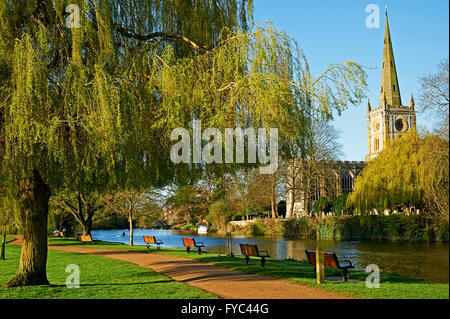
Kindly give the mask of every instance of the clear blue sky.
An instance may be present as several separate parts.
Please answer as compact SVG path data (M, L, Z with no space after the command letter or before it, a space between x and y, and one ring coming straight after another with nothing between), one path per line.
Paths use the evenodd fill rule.
M412 92L418 105L420 90L419 78L429 71L435 72L438 63L449 56L449 0L392 0L388 1L334 0L322 0L318 1L308 0L254 0L255 14L255 22L262 24L268 21L298 41L309 61L313 73L318 76L330 64L346 60L356 62L364 66L377 69L368 69L368 90L367 95L373 106L378 105L380 87L385 17L383 8L388 7L389 22L396 63L400 89L403 104L409 105ZM361 105L351 106L339 117L334 119L334 126L342 132L340 142L343 146L343 160L364 160L367 150L367 134L366 121L367 99ZM368 4L377 4L380 9L380 28L366 28L366 18L371 13L365 13ZM434 119L417 112L417 125L433 129Z

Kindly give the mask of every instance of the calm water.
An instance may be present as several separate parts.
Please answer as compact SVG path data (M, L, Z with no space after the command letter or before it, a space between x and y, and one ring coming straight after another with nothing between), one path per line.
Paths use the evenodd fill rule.
M327 252L335 252L339 258L351 260L356 269L364 271L365 267L370 264L378 264L381 272L394 273L407 277L424 279L437 282L449 282L449 243L399 242L371 241L348 241L320 240L321 244ZM257 244L259 249L267 249L272 258L279 259L291 258L299 260L306 260L304 249L315 249L317 240L288 240L281 238L249 237L235 235L232 241L234 254L240 255L239 243ZM226 239L216 234L200 235L188 235L178 231L171 230L134 229L134 245L145 245L142 235L151 235L163 241L163 247L174 248L183 248L181 237L194 237L198 241L202 241L206 247L206 251L213 253L224 254L225 250ZM129 230L99 230L91 232L94 239L113 242L129 243ZM126 237L120 237L125 231Z

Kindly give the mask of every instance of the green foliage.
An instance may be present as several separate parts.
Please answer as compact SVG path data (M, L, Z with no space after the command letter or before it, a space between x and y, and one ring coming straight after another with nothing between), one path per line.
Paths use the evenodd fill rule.
M347 208L347 205L348 193L343 193L341 194L335 198L333 204L336 215L340 216L341 215L345 215L350 214L351 210Z
M439 154L434 151L430 152L429 147L437 143L436 138L443 144L443 156L448 159L448 142L433 136L420 137L414 129L395 140L376 158L370 161L361 173L357 177L354 189L348 198L347 205L356 209L361 213L365 214L374 209L380 212L386 209L393 211L413 207L417 209L427 208L425 198L442 190L446 192L447 196L442 196L441 202L447 203L446 218L448 223L448 176L448 160L446 166L437 163L433 164L433 158ZM431 189L428 187L433 181L430 175L438 176L441 184L438 188ZM433 214L433 210L429 209L427 213ZM443 216L445 217L445 208L444 210Z
M215 225L216 229L226 231L228 222L232 219L232 217L236 212L233 207L231 202L225 199L222 199L210 205L209 210L209 214L206 218L209 222Z
M313 208L314 212L317 213L324 212L328 212L330 211L332 206L332 202L327 198L326 197L322 197L314 203Z
M330 116L335 109L340 111L349 103L357 103L362 97L366 83L364 71L356 63L348 62L333 65L314 80L310 74L306 60L294 41L271 26L251 29L252 1L216 0L212 6L208 1L198 1L194 7L184 0L111 1L77 1L81 11L81 29L65 29L65 1L45 1L40 7L33 1L1 2L0 19L4 27L0 33L0 63L2 67L0 136L5 149L1 160L10 170L12 179L24 178L32 168L38 169L53 189L62 185L78 190L103 187L164 185L174 177L182 178L194 168L181 165L174 167L169 159L169 132L176 127L191 128L192 117L200 118L204 125L219 128L238 126L279 127L281 142L295 138L301 126L305 92L314 99L324 116Z
M109 210L100 210L94 215L93 220L93 229L125 229L129 227L129 223L127 217L122 214Z
M312 219L308 217L302 217L298 219L289 219L282 222L282 231L278 234L290 238L298 239L303 238L316 238L316 228L320 238L325 239L352 240L393 240L416 241L449 241L449 225L438 218L413 215L409 216L400 214L396 215L384 216L371 215L363 216L328 216Z
M305 218L289 218L281 223L282 225L282 234L287 238L293 238L297 239L304 238L315 238L316 234L314 229L310 223L309 219Z

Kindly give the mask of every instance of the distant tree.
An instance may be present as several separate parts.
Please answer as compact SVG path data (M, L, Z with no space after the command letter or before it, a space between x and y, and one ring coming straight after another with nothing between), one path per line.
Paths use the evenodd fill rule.
M98 194L92 191L88 196L81 192L60 192L51 199L51 204L59 208L72 215L80 225L82 229L84 235L90 235L92 228L92 222L94 213L103 207L103 205Z
M209 195L201 186L197 184L195 185L186 185L178 186L174 192L172 196L167 199L167 204L174 208L177 214L177 218L180 220L184 219L188 222L201 216L206 216L208 212Z
M284 180L286 184L286 191L291 194L290 201L291 199L290 214L292 217L295 202L300 201L304 202L305 212L309 215L309 203L314 194L325 194L333 192L334 185L327 182L334 176L333 166L331 162L337 160L341 155L341 150L342 146L338 142L340 132L334 128L328 120L324 120L316 113L310 120L310 124L305 133L304 140L300 143L301 147L297 146L297 151L293 153L291 157L285 160L284 164Z
M140 191L132 189L125 190L119 190L113 193L107 194L104 197L104 202L107 207L111 210L116 212L124 216L128 219L130 235L130 239L129 242L130 246L133 246L133 241L134 229L133 225L140 216L145 212L145 208L148 202L152 202L148 191L142 190Z
M420 109L424 112L431 112L439 121L440 128L439 126L438 132L439 132L448 139L449 137L449 59L447 58L442 60L438 66L437 73L429 73L422 77L420 81L421 82L421 86Z
M319 200L316 201L313 206L313 209L316 214L319 213L327 213L331 210L332 204L332 202L326 197L320 197Z
M426 137L423 152L423 168L424 192L424 201L426 209L431 213L440 217L448 223L449 221L449 213L450 209L449 204L449 145L448 139L442 138L440 134L439 136L430 136Z
M151 200L145 202L140 210L140 214L137 218L136 226L142 228L146 228L155 225L155 222L164 218L164 212L160 206L155 202Z
M226 231L228 222L232 220L232 216L237 213L234 206L233 208L233 203L226 199L222 199L213 203L209 208L209 213L207 219L211 224L215 225L218 230Z
M333 204L336 215L341 216L339 215L344 215L349 213L349 208L348 210L347 205L348 193L343 193L341 194L335 198Z
M259 169L254 169L249 172L249 175L246 181L247 183L246 187L247 191L245 198L242 199L246 201L245 202L243 211L261 211L266 209L270 209L270 218L276 218L277 214L277 204L281 196L284 189L282 187L283 181L282 170L279 168L274 174L260 174Z

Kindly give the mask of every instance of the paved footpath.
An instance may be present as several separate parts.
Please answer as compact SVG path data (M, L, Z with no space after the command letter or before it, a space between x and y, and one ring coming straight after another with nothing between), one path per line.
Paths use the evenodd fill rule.
M114 250L74 246L51 246L50 244L49 249L81 253L86 253L125 261L142 266L163 274L175 280L191 285L218 296L227 299L352 299L353 297L346 296L316 288L263 276L247 274L240 272L224 268L208 263L198 262L194 260L162 254L153 254L137 253ZM16 236L17 240L12 244L20 244L21 238Z

